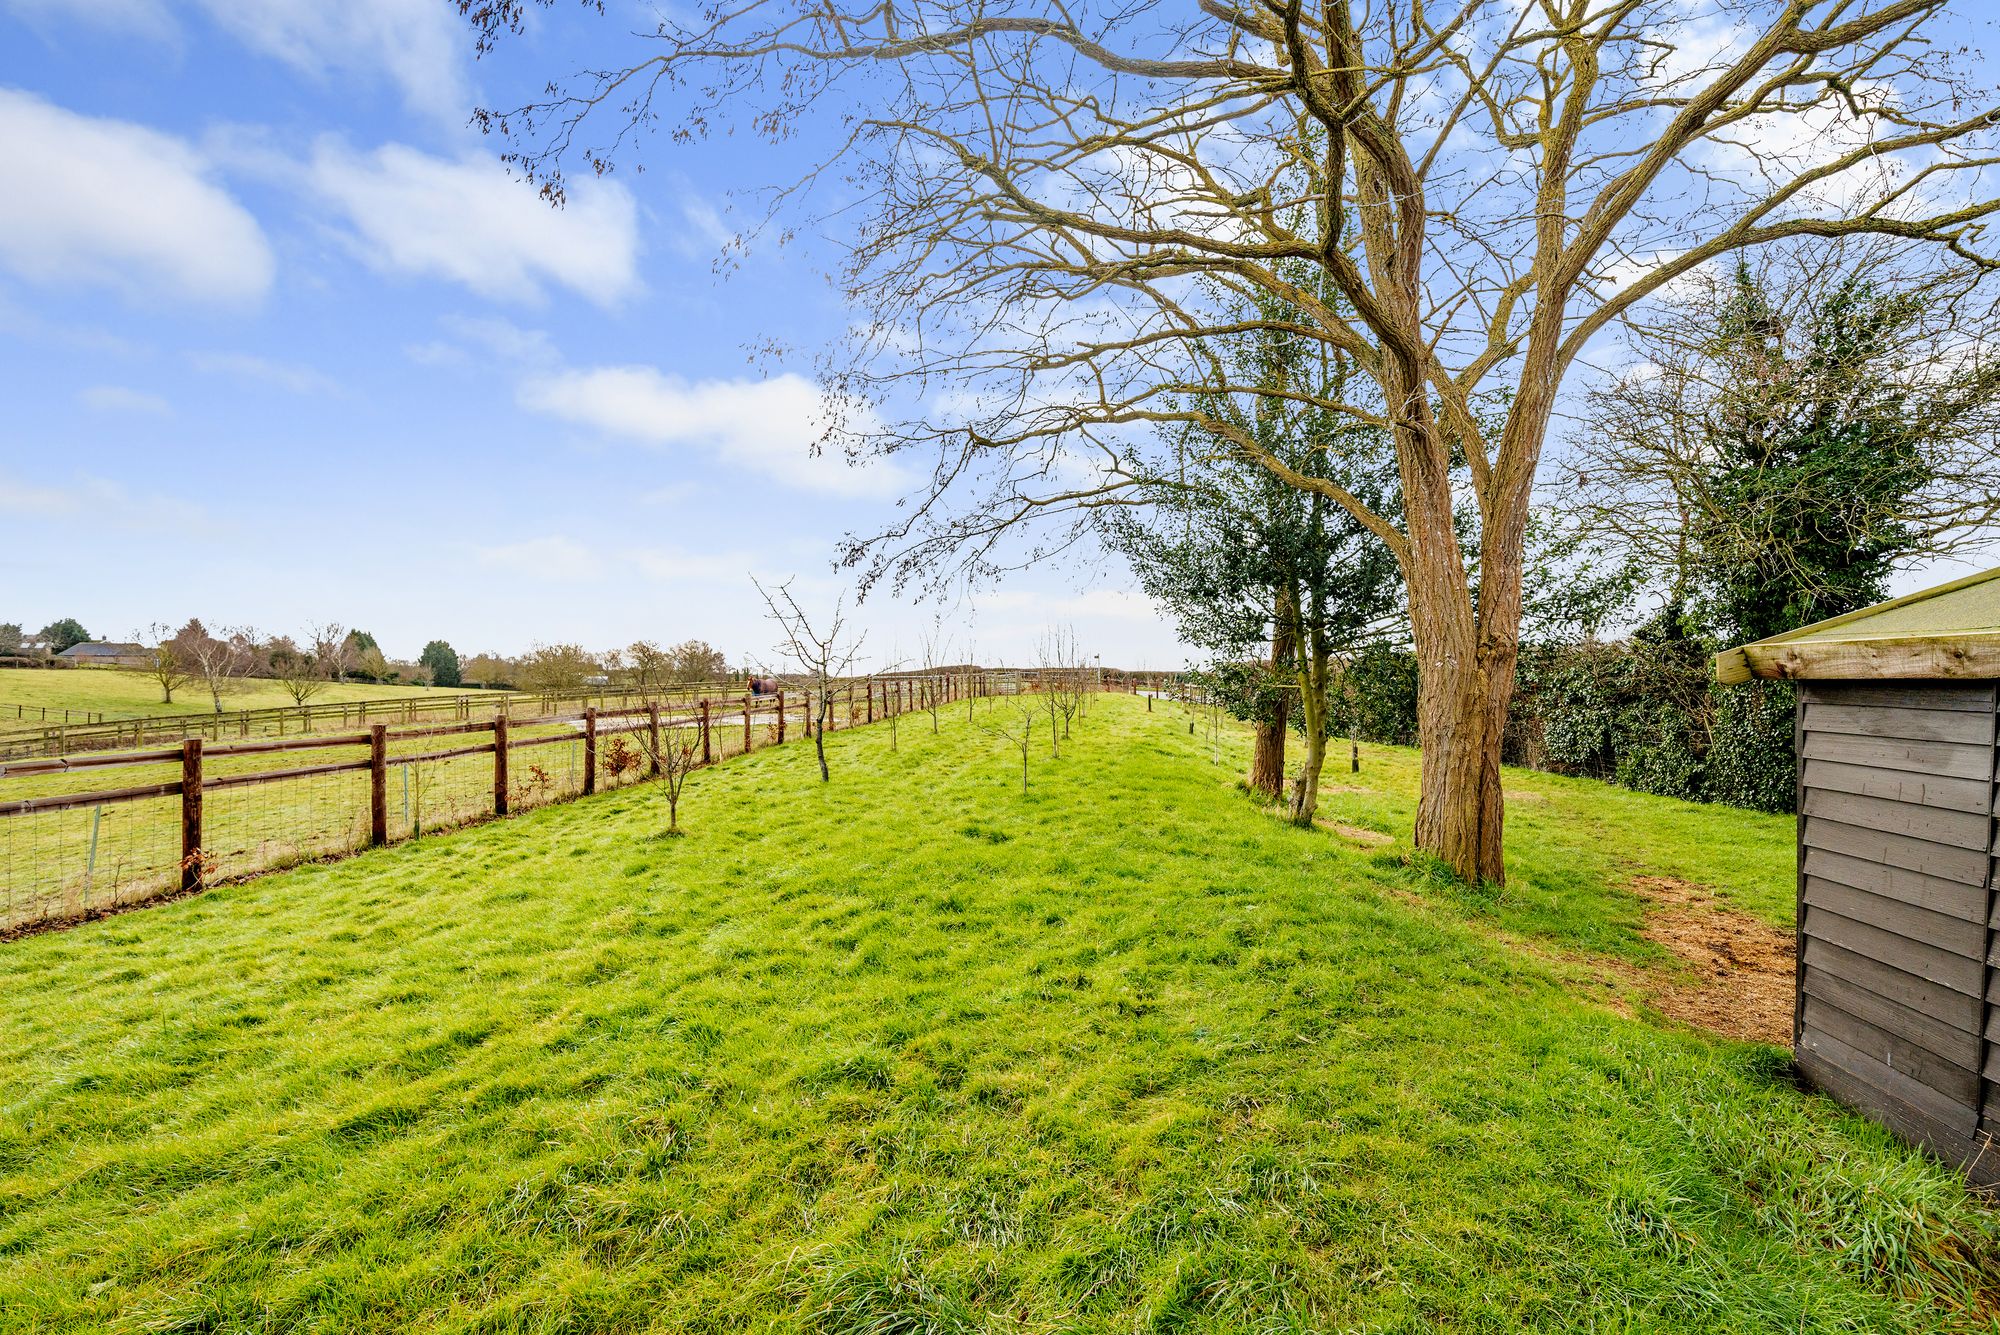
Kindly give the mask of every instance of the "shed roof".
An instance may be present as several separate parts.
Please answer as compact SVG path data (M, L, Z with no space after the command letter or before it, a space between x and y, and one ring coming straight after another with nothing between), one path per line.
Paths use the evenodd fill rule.
M1753 677L1819 679L1941 678L2000 678L2000 568L1894 599L1720 653L1716 658L1716 676L1723 684L1745 681Z

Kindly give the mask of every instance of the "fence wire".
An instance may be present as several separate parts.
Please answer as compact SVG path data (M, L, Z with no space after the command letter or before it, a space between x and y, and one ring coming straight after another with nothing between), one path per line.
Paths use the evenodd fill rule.
M0 933L107 912L171 893L183 882L182 800L178 793L139 797L117 791L180 783L180 760L82 759L0 763ZM255 741L248 753L230 754L228 738L203 755L199 866L205 884L354 852L375 842L369 742L358 737L282 751ZM509 724L505 783L508 811L515 813L648 781L676 739L687 742L693 768L787 741L808 741L817 712L809 695L710 700L706 751L702 748L700 703L680 699L659 707L659 748L644 711L614 710L597 718L594 786L583 718L522 718ZM491 818L496 812L496 761L491 724L387 732L383 771L383 841L397 842ZM920 689L906 680L836 694L828 720L836 733L922 708ZM984 679L975 694L1013 693L1021 683L1005 677ZM79 796L112 800L52 808L34 806L35 800Z
M42 921L80 918L158 896L178 885L181 856L178 796L27 813L0 820L0 932Z

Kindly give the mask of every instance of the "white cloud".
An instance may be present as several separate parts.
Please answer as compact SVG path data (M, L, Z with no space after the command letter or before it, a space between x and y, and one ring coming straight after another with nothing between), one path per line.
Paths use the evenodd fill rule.
M704 490L701 485L690 479L682 479L639 493L635 499L641 504L655 506L674 506L693 498Z
M136 495L119 482L84 476L71 486L62 487L37 484L0 474L0 514L20 515L29 520L59 520L74 516L89 516L93 524L133 531L188 528L207 524L207 517L199 507L174 497L156 494Z
M1029 614L1029 619L1059 620L1072 619L1103 619L1157 622L1166 618L1165 608L1139 590L1108 588L1097 588L1069 595L1056 595L1015 589L990 591L974 596L973 605L978 612Z
M472 359L465 349L459 345L439 340L428 340L423 342L404 345L404 354L415 364L429 368L461 367L470 365Z
M405 355L418 364L431 367L469 367L480 361L496 361L517 368L559 368L563 358L545 330L525 329L501 317L471 317L452 315L443 317L439 322L455 339L429 340L404 346Z
M661 447L692 446L712 448L724 461L759 472L795 487L849 496L879 496L907 490L908 475L891 465L856 468L831 454L812 455L826 425L825 406L817 387L800 375L786 374L760 381L728 380L686 381L648 366L612 366L532 377L522 384L517 395L521 406L619 437Z
M476 345L505 362L527 366L559 365L561 358L546 330L526 329L498 316L472 317L445 316L440 323L464 342Z
M739 235L724 219L719 210L696 193L692 184L677 181L678 208L685 227L673 236L674 248L684 257L693 258L727 249L737 241Z
M167 400L155 394L115 385L99 385L83 389L77 396L79 402L93 411L111 413L164 417L172 415L172 406Z
M103 329L55 320L9 301L5 293L0 291L0 335L50 346L62 346L103 358L143 359L151 355L153 349L148 345Z
M196 352L187 353L188 363L198 371L266 383L296 394L336 394L340 388L334 380L313 368L271 360L250 353Z
M129 122L81 116L17 90L0 89L0 175L9 185L0 195L0 265L36 284L82 284L110 287L135 297L174 297L219 304L244 304L260 298L271 284L275 262L258 222L210 177L210 164L182 140Z
M0 514L13 514L43 517L74 513L79 507L76 496L69 491L23 482L0 474Z
M497 300L538 301L549 283L568 288L604 307L639 290L637 209L629 191L615 182L589 181L572 188L566 208L553 209L489 155L474 153L453 159L433 156L396 143L361 154L330 138L319 141L305 169L307 189L335 211L350 229L344 238L363 260L379 270L444 278Z
M475 559L483 566L517 576L547 580L572 581L593 579L603 571L602 563L594 553L576 541L558 536L544 536L513 543L474 548Z
M657 582L672 583L688 581L725 582L732 580L747 582L753 571L760 572L769 562L744 553L713 553L691 552L680 548L633 548L625 557L638 572Z
M317 79L334 72L368 82L384 76L399 89L408 108L451 124L463 124L470 115L473 100L464 71L470 43L445 0L199 0L207 16L246 45Z

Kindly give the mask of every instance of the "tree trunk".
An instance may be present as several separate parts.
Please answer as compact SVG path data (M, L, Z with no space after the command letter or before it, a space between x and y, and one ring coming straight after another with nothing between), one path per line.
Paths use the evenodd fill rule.
M1415 828L1415 846L1442 859L1455 874L1468 881L1504 882L1503 829L1504 812L1500 766L1503 731L1514 684L1514 628L1487 625L1475 641L1469 604L1443 616L1417 616L1418 595L1412 587L1412 613L1419 664L1418 730L1421 759L1419 804ZM1461 585L1457 599L1470 604ZM1492 571L1489 582L1504 576Z
M1294 676L1300 688L1300 707L1305 749L1300 771L1294 782L1289 813L1293 824L1310 829L1316 815L1319 784L1326 752L1329 653L1322 634L1315 632L1310 636L1311 650L1308 654L1304 643L1299 646L1298 663Z
M1311 828L1316 815L1319 783L1326 750L1326 739L1323 725L1316 728L1309 723L1304 741L1305 752L1299 773L1294 779L1288 815L1292 823L1303 828Z
M1260 719L1255 723L1253 749L1247 783L1251 791L1277 801L1283 794L1286 740L1289 717L1289 693L1280 689L1270 719ZM1289 634L1281 616L1273 635L1270 665L1274 677L1279 675L1292 652Z

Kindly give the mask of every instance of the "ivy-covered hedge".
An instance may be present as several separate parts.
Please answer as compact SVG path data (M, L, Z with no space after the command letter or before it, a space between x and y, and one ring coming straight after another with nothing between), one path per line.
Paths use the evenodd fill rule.
M1524 649L1506 743L1507 762L1560 773L1599 778L1641 791L1775 812L1791 812L1795 804L1794 691L1788 683L1762 681L1722 688L1712 680L1713 645L1691 638L1538 646ZM1357 657L1344 684L1351 706L1335 700L1340 732L1352 725L1365 740L1404 745L1416 743L1416 660L1408 651L1374 647Z

